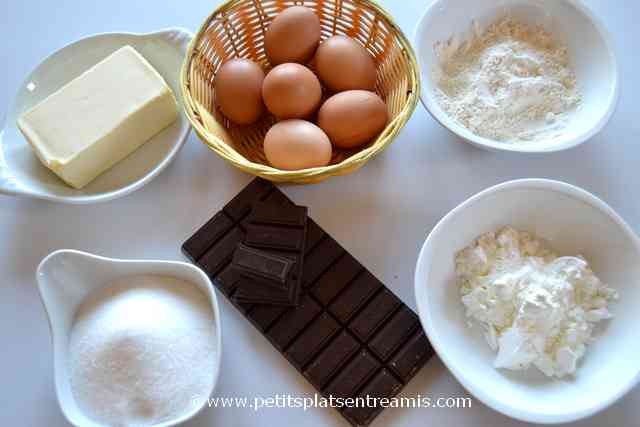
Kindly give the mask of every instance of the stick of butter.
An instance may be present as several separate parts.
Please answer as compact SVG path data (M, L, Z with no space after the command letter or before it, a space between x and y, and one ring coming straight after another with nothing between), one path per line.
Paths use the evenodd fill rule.
M161 75L131 46L126 46L118 50L23 114L18 121L18 126L43 164L76 189L82 188L123 159L176 120L178 115L175 97Z

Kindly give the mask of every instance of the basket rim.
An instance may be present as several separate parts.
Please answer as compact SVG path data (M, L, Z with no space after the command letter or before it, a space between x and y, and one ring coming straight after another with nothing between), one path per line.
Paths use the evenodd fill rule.
M389 13L375 0L356 0L360 3L365 3L379 14L393 30L395 38L400 44L402 52L409 64L409 94L402 109L393 120L388 123L385 128L370 146L344 159L340 162L326 166L289 171L275 168L271 166L250 161L219 137L213 134L206 129L195 116L196 104L191 95L189 88L189 74L194 55L195 47L202 38L211 21L220 13L247 0L227 0L216 8L212 12L204 21L190 42L181 68L180 79L180 86L184 101L184 109L187 117L199 138L206 146L228 162L246 172L269 179L294 182L307 181L343 174L347 168L355 170L388 147L411 117L418 104L421 88L419 65L413 47L402 30Z

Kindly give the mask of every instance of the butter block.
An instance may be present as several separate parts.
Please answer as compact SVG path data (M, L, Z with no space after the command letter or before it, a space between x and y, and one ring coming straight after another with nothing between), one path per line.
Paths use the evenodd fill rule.
M177 104L173 93L160 74L132 46L125 46L115 52L23 114L18 121L19 128L43 164L74 188L81 189L101 174L129 155L158 133L173 123L178 117Z

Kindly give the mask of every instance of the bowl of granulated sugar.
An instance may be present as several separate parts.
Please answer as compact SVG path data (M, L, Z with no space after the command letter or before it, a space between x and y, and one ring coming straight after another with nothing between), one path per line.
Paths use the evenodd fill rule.
M182 262L121 260L111 259L72 250L62 250L53 253L44 259L36 272L41 297L49 319L53 342L55 388L62 411L72 425L86 427L109 426L139 426L168 427L187 421L205 407L218 379L221 359L221 328L217 301L208 277L197 267Z
M618 98L618 75L616 59L609 35L600 20L579 0L513 0L470 2L463 0L436 0L426 9L415 30L414 43L422 75L421 101L430 114L443 126L467 142L486 149L529 153L558 151L574 147L588 140L601 131L613 114Z

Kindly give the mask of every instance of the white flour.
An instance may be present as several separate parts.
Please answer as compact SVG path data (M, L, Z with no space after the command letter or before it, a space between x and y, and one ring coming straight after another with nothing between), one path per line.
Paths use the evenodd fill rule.
M69 365L73 395L84 412L101 424L112 426L145 426L157 424L188 412L195 404L194 395L205 399L214 377L215 331L212 311L205 296L192 284L168 277L144 275L131 277L115 282L103 291L92 295L84 302L76 315L70 338Z
M482 32L476 27L470 39L460 44L452 40L436 45L436 51L441 62L440 69L436 71L434 77L438 87L436 95L441 106L452 118L477 135L497 141L508 142L537 141L557 136L566 125L571 113L579 106L581 99L577 89L575 74L571 68L566 48L556 44L549 34L539 27L531 27L505 17Z

